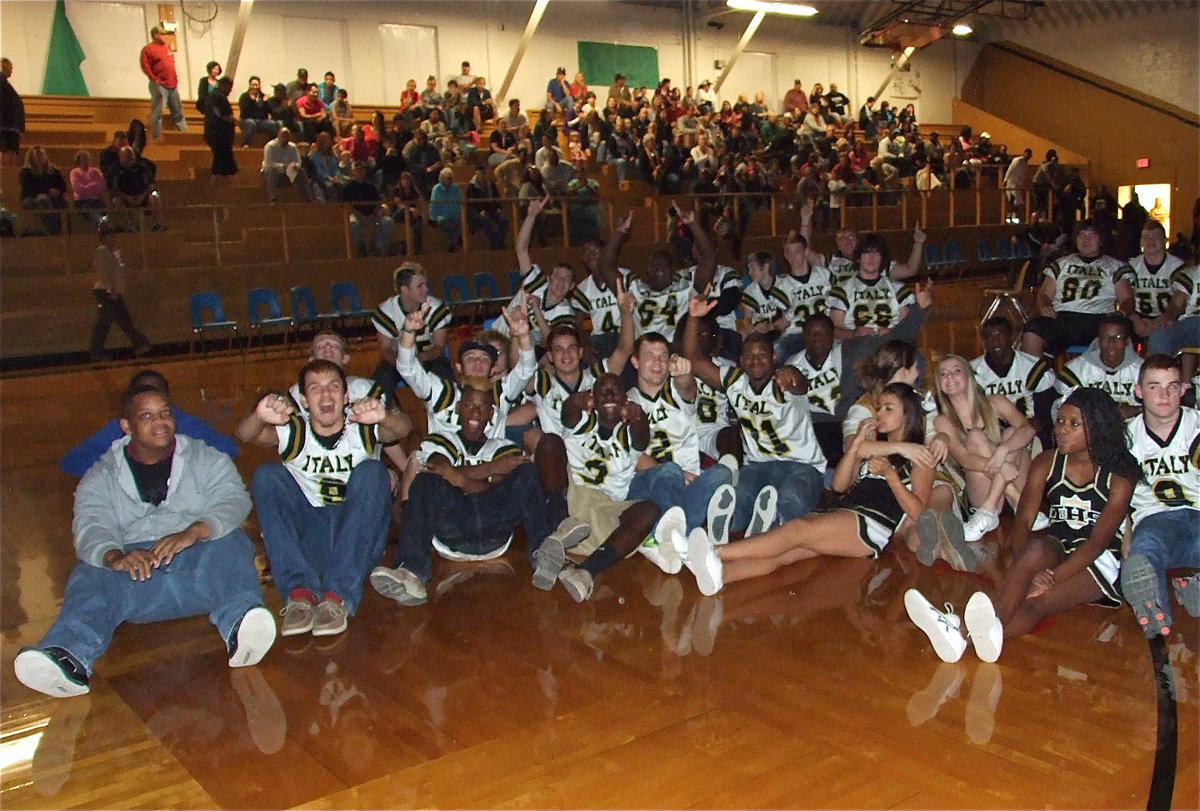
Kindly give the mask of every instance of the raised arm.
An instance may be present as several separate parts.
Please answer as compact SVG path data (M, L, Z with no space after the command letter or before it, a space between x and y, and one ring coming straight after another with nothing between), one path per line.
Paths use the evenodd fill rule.
M890 274L892 279L898 281L914 277L919 271L923 255L923 249L926 239L926 235L918 221L913 227L913 245L906 263L897 263Z
M287 424L295 409L289 397L276 393L267 393L257 403L255 409L240 422L235 432L238 439L243 442L268 447L274 447L279 443L276 427Z
M636 308L636 298L625 289L623 284L618 277L616 284L617 299L620 316L620 328L618 344L607 360L607 371L614 374L621 375L633 352L635 340Z
M528 252L530 240L538 216L542 210L550 201L550 197L548 193L545 197L531 200L528 206L527 214L518 233L515 247L519 268L522 276L526 275L533 266Z
M388 410L379 399L372 397L365 397L352 404L348 418L350 422L368 425L375 425L377 439L384 444L395 442L407 436L412 431L412 423L407 414L398 410Z
M628 235L633 219L632 209L627 216L618 222L613 232L605 243L598 261L598 270L602 279L607 287L615 290L619 276L618 269L618 259L621 248Z
M699 295L704 295L714 280L716 271L716 250L710 235L701 227L696 215L695 207L687 211L683 211L672 201L680 221L690 229L697 251L697 264L693 280L693 291Z
M689 300L689 316L684 325L683 354L690 363L693 375L714 389L722 390L721 369L700 351L699 328L698 319L705 317L716 305L716 301L707 300L701 296L692 296Z

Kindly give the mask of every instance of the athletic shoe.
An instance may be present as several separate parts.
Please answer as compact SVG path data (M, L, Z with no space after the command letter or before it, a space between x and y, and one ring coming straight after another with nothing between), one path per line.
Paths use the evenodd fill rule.
M285 637L309 633L313 627L314 605L306 600L297 600L289 599L281 612L283 618L280 635Z
M968 601L964 613L964 618L967 630L979 658L986 662L995 662L999 657L1003 644L1003 627L995 612L990 598L982 592L975 592Z
M587 523L568 515L559 524L549 537L556 539L562 546L564 550L569 550L586 540L591 535L591 527Z
M938 611L918 590L910 589L905 593L904 602L909 618L926 634L933 646L936 653L942 661L949 663L957 662L965 650L968 643L961 633L959 617L953 613L952 605L946 603L946 612Z
M707 523L709 534L714 545L724 545L728 543L732 518L736 507L736 489L730 485L722 485L715 490L709 502L707 510Z
M594 583L593 578L589 571L573 565L565 568L558 574L558 578L574 601L578 603L585 601L591 596Z
M1163 597L1159 591L1159 581L1153 566L1142 553L1133 553L1126 558L1121 567L1120 582L1123 595L1132 608L1145 636L1150 639L1159 634L1165 636L1170 634L1170 623L1166 616L1162 603Z
M761 533L772 527L776 522L778 493L774 486L766 485L755 495L753 514L743 537L750 537Z
M938 523L941 530L942 543L939 548L941 555L955 571L974 572L979 568L982 557L975 548L969 545L965 533L965 526L959 517L950 510L938 514Z
M964 533L966 542L973 543L982 539L986 534L999 526L999 518L997 514L978 508L964 524Z
M1049 527L1050 521L1049 517L1043 512L1039 511L1036 516L1034 521L1031 527L1031 531L1036 532L1042 531Z
M553 588L557 577L565 562L565 554L563 546L552 534L546 538L538 547L533 556L534 570L532 578L532 585L541 590L549 590Z
M52 646L42 649L28 647L21 650L14 660L14 671L20 682L30 688L53 697L71 697L85 694L90 691L89 678L85 669L77 659L63 648Z
M920 515L916 525L916 529L920 542L915 555L923 566L932 566L938 558L937 553L941 543L942 528L938 520L938 513L930 509L926 509Z
M736 457L728 453L722 455L716 462L730 469L732 476L731 484L736 487L739 478L740 470L740 465Z
M342 633L348 628L348 612L345 606L341 601L332 599L324 599L316 606L312 633L313 637L334 636Z
M276 638L276 625L271 612L263 606L255 606L245 613L231 632L227 645L229 656L228 663L230 667L242 667L255 665L260 662L272 646Z
M374 589L381 595L406 606L415 606L424 604L428 597L425 585L416 575L401 567L393 569L383 566L378 566L371 572L369 579Z
M907 705L906 712L909 723L914 727L919 726L937 715L940 708L946 701L957 695L965 676L962 666L943 662L937 668L931 681L922 691L913 694Z
M695 576L701 595L712 596L723 588L723 565L706 531L698 526L688 536L688 554L687 567Z
M686 518L682 508L677 506L669 509L663 513L651 536L636 550L667 574L677 574L682 568L682 562L676 550L680 542L676 537L682 538L686 531Z
M1192 617L1200 617L1200 575L1194 573L1187 577L1178 577L1174 579L1175 590L1178 601Z

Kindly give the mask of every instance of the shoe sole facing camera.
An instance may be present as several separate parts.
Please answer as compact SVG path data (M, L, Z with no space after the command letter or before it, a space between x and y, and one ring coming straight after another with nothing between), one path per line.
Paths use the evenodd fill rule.
M1160 594L1158 577L1148 559L1140 553L1133 553L1122 563L1120 581L1123 595L1129 603L1144 634L1148 639L1160 634L1165 635L1170 634L1170 626L1160 602L1163 598Z
M681 507L672 507L663 513L653 531L654 546L643 545L638 548L641 553L667 574L677 574L682 568L682 560L677 550L686 532L686 517Z
M688 568L694 575L701 594L705 596L716 595L723 587L723 566L706 532L701 528L697 528L688 535Z
M373 588L381 595L405 606L417 606L426 604L428 597L413 594L408 591L400 577L391 570L381 566L372 571L369 579Z
M768 484L762 488L755 497L753 513L745 533L746 538L762 533L774 525L776 519L778 494L776 488Z
M19 681L29 688L52 697L61 698L78 696L90 692L90 685L81 684L70 678L58 664L45 652L35 649L20 652L14 660L14 671Z
M904 600L906 610L911 621L927 636L939 658L944 662L951 663L959 661L968 644L959 631L949 626L945 613L938 611L920 592L910 588L905 594Z
M736 489L730 485L722 485L715 491L708 505L707 518L710 537L714 545L724 545L728 543L732 518L736 508Z
M962 521L952 512L946 512L938 515L938 523L946 545L942 549L945 558L956 571L973 572L979 567L979 553L967 543Z
M564 519L550 536L559 541L566 551L580 544L591 535L591 526L569 516Z
M564 588L575 602L580 603L587 600L591 595L593 588L594 582L590 574L584 570L576 568L572 570L565 570L560 574L558 579L562 582ZM564 578L564 574L569 575Z
M250 609L242 618L236 636L235 648L228 661L229 667L244 667L258 664L274 644L276 637L276 627L273 615L266 607L259 606Z
M916 527L920 543L916 552L916 557L921 564L928 567L933 565L937 558L937 553L939 545L939 534L941 530L937 514L932 510L927 509L922 512L918 519Z
M999 657L1003 644L1003 630L995 613L994 607L987 595L982 592L975 592L969 600L964 611L964 621L976 653L980 659L986 662L995 662Z
M535 567L532 579L533 586L541 590L551 590L565 562L565 552L562 544L555 537L547 537L534 553L534 561Z

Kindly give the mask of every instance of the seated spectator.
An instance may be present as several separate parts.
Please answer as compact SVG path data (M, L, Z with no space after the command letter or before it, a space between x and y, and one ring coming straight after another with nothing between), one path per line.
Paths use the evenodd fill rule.
M354 161L352 169L352 177L343 190L343 201L352 204L352 212L349 216L349 223L351 240L361 256L371 255L382 256L391 254L391 238L394 222L382 200L378 188L371 182L367 180L367 165L360 161ZM375 228L375 237L370 249L368 249L363 227Z
M273 203L277 201L277 190L279 186L296 185L305 201L312 202L314 195L307 172L302 168L300 154L295 144L291 142L291 131L284 127L279 130L277 137L268 143L264 148L261 172L265 182L269 202Z
M324 75L323 82L318 85L318 96L327 110L333 105L337 98L339 88L336 84L336 78L333 72L327 71Z
M413 134L412 140L403 148L402 153L406 166L418 188L427 196L436 184L443 167L441 156L437 149L428 140L428 134L418 128Z
M571 245L581 245L587 240L600 238L601 214L600 203L600 189L598 181L590 177L586 164L582 164L575 172L575 176L567 182L566 191L568 210L569 240Z
M500 200L500 194L496 184L487 178L486 170L480 166L474 173L466 189L468 223L472 233L482 229L488 239L490 250L501 250L504 246L506 232L509 222L504 213L504 205Z
M490 137L490 151L488 157L488 165L492 167L497 166L515 155L517 147L517 140L515 134L510 131L506 117L497 118L496 127Z
M59 169L52 164L44 148L38 144L29 148L26 154L24 164L19 173L21 204L26 210L63 210L68 208L66 183ZM42 214L41 218L47 232L51 235L60 234L63 222L57 214Z
M401 92L399 102L399 113L407 119L411 125L415 119L427 117L428 111L420 111L421 96L417 90L416 80L411 78L406 81L405 87Z
M522 184L525 180L526 171L528 167L528 149L522 145L518 144L515 153L496 165L493 171L493 176L503 196L507 198L517 197Z
M260 77L251 75L248 88L239 98L239 114L242 130L242 148L248 148L255 132L263 132L273 139L277 134L281 122L272 119L269 99L262 93Z
M547 192L557 197L566 196L569 182L575 177L575 170L568 164L561 160L561 156L557 149L548 153L548 161L546 167L542 172L542 178Z
M1131 311L1134 301L1130 279L1133 270L1123 262L1102 254L1102 239L1093 221L1086 220L1077 225L1075 237L1077 252L1051 263L1044 271L1045 278L1038 290L1037 299L1039 315L1026 324L1022 339L1022 350L1036 357L1046 354L1058 355L1071 346L1088 346L1095 337L1102 316L1117 310L1127 313Z
M392 193L393 220L403 229L406 251L410 254L423 254L423 232L425 199L416 185L411 173L406 171L400 175L400 179ZM410 243L407 236L410 232L412 238Z
M373 151L371 143L367 139L365 128L353 123L350 130L350 135L339 143L339 149L349 151L352 161L359 161L369 164L373 164Z
M91 165L89 153L84 149L76 153L75 164L69 176L74 208L83 211L93 226L99 227L104 211L108 205L108 192L105 180L100 170Z
M121 164L120 155L122 149L129 145L127 132L123 130L114 131L111 143L99 153L98 164L108 189L112 189Z
M120 418L113 418L92 435L66 452L59 463L60 470L75 478L81 478L123 435ZM186 412L177 406L171 406L178 433L203 442L234 460L237 456L238 450L236 442L230 437L219 432L205 421ZM159 390L169 400L169 384L165 377L156 370L146 369L134 373L125 391L145 388Z
M323 130L333 135L333 128L329 112L319 95L318 87L315 83L309 85L305 95L295 100L296 113L300 129L299 140L306 143L314 142L317 134Z
M345 137L350 135L354 120L354 114L348 99L348 92L343 88L339 88L334 102L330 107L332 122L335 134L339 137Z
M591 150L584 146L581 134L577 131L574 131L569 134L568 139L569 159L571 164L577 171L585 167L589 164L591 156Z
M289 101L294 101L307 94L310 84L308 80L308 71L304 68L299 68L297 71L296 79L286 85L286 94Z
M1167 252L1166 247L1166 233L1161 223L1149 218L1141 231L1142 253L1130 259L1129 263L1132 270L1130 281L1134 294L1135 305L1131 317L1138 335L1144 337L1151 335L1154 331L1170 325L1175 321L1168 313L1170 303L1173 277L1185 265L1185 261Z
M281 635L333 636L342 633L361 602L364 580L385 549L390 518L391 492L386 466L379 459L382 445L402 439L411 431L411 420L400 411L388 411L380 400L369 396L351 403L343 369L331 360L312 360L298 374L301 392L298 405L285 394L268 393L259 400L253 412L241 421L236 432L240 441L279 449L282 461L262 464L255 473L251 489L276 587L285 601Z
M461 134L468 129L471 118L466 103L466 94L458 81L451 79L448 83L443 99L442 108L448 125L453 132Z
M428 137L429 142L441 151L449 147L449 131L443 121L442 111L438 109L432 109L426 119L420 122L419 127Z
M308 158L313 170L312 185L315 199L322 202L340 202L348 178L341 173L339 157L333 150L333 139L328 132L318 134L314 149L310 150Z
M273 86L273 95L266 102L271 121L275 124L274 135L278 135L279 129L285 127L295 130L299 129L296 107L294 101L289 98L285 85L278 83Z
M636 157L637 147L628 131L628 121L623 118L616 118L613 129L607 140L605 159L608 165L613 166L616 172L618 183L625 183L628 179L630 172L630 167Z
M550 134L545 134L538 139L540 146L534 154L534 163L537 168L544 176L549 162L549 157L551 153L556 153L561 161L562 153L557 145L555 140Z
M558 139L558 129L554 122L554 117L550 110L543 109L539 113L538 122L533 126L532 135L535 142L544 145L547 135L551 143L557 145Z
M153 222L152 230L157 231L164 229L161 214L161 201L155 186L156 168L153 162L136 154L132 148L127 146L122 149L120 155L120 168L114 179L112 200L115 208L146 210Z
M438 89L438 83L435 76L429 75L426 81L426 87L421 93L419 99L419 112L415 113L418 117L423 118L427 116L430 110L437 109L441 110L443 105L444 97L443 93Z
M984 322L981 329L985 353L972 361L972 368L976 379L987 396L1000 394L1008 398L1027 419L1033 419L1036 414L1038 424L1048 429L1050 425L1049 408L1054 398L1053 392L1054 376L1051 366L1044 358L1036 358L1013 348L1014 331L1011 323L1003 316L996 316ZM1044 439L1044 445L1050 445L1048 432Z
M443 231L447 238L449 252L453 253L461 243L462 224L461 217L462 203L464 199L463 190L453 181L453 170L446 168L439 173L439 181L432 189L430 195L429 218L430 225Z
M477 132L482 132L482 122L495 117L495 107L492 95L486 87L486 80L484 76L475 77L474 83L466 93L465 103L472 125L472 129Z
M565 68L559 67L554 78L548 82L546 96L545 109L554 113L564 113L574 105L575 99L572 94L570 84L567 80Z
M207 613L221 636L230 667L252 666L262 660L277 636L272 614L265 606L254 559L254 545L240 528L252 505L231 458L201 442L177 434L175 416L163 390L139 385L123 397L121 427L128 438L112 445L81 481L74 500L75 546L79 561L68 583L58 618L37 646L23 649L14 660L14 670L22 684L56 698L87 694L95 661L107 650L117 628L127 622L148 623Z

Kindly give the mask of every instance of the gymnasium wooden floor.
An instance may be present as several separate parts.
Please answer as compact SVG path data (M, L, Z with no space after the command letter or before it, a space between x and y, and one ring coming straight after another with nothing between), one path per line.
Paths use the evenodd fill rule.
M1006 646L999 664L981 664L970 650L958 665L942 664L903 610L902 595L909 586L961 607L971 592L994 579L923 567L909 553L890 550L879 562L819 559L702 599L689 575L666 577L640 556L602 576L592 601L577 606L561 588L549 594L532 589L521 549L477 569L440 565L428 605L404 609L370 591L346 635L329 639L295 638L280 642L260 667L231 671L221 642L205 618L122 628L93 678L90 696L49 700L17 683L10 663L21 646L37 642L56 614L74 559L69 531L74 481L56 468L62 453L116 413L116 396L136 366L118 366L4 378L0 383L2 642L0 646L0 804L7 808L1145 808L1156 752L1156 685L1147 645L1129 612L1083 607ZM176 404L229 432L261 386L287 386L299 362L249 360L155 362L172 381ZM1178 765L1173 806L1198 808L1197 621L1183 615L1167 645L1178 691ZM244 476L269 455L251 448L237 459ZM358 350L350 370L369 374L375 352ZM281 599L268 585L266 602L277 610Z

